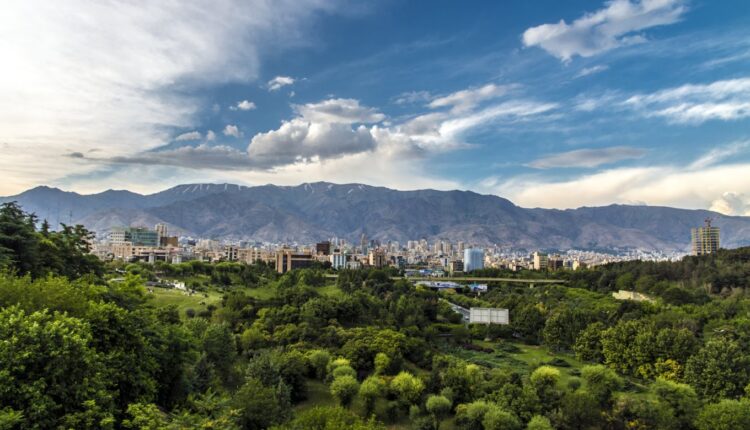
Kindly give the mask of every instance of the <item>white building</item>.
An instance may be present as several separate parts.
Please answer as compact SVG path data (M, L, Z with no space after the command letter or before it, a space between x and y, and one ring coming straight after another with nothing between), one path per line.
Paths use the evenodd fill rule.
M338 270L346 267L347 259L346 260L346 255L342 253L334 253L329 256L329 258L333 269Z

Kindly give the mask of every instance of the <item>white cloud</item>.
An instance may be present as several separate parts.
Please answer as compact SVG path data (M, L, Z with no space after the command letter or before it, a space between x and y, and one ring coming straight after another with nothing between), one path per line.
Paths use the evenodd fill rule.
M740 141L712 149L702 156L693 162L690 166L691 169L699 169L714 165L726 160L731 157L747 152L748 148L750 148L750 141Z
M644 149L622 146L616 146L599 149L582 149L559 153L546 155L535 160L528 164L528 166L539 169L562 168L591 168L613 163L629 159L635 159L643 157L646 153Z
M406 92L400 94L393 99L393 103L401 105L420 103L426 102L432 100L433 96L427 91L412 91Z
M202 134L200 132L196 131L191 131L193 132L187 132L179 135L174 139L177 141L184 141L199 140L202 138Z
M369 130L364 126L360 126L354 129L348 124L338 123L311 123L299 118L284 122L279 129L259 134L253 137L247 151L253 164L263 167L274 167L303 162L314 162L324 159L340 157L347 154L366 152L374 148L375 142Z
M282 87L294 84L295 80L294 78L286 76L276 76L267 83L269 91L275 91L281 89Z
M575 78L579 78L591 75L605 71L609 69L609 66L605 65L595 65L597 66L588 67L581 69L575 76Z
M350 99L328 99L318 103L311 103L303 105L294 105L293 108L305 121L327 123L344 123L348 124L357 123L375 123L385 120L385 115L372 108L360 105L358 100Z
M632 108L648 116L663 117L672 122L678 123L699 124L709 120L735 120L750 117L750 78L740 78L736 79L716 81L708 84L688 84L677 87L661 90L651 94L641 94L632 96L625 101L624 105Z
M239 129L236 125L231 125L229 124L224 127L223 134L226 136L232 136L236 138L238 138L242 135Z
M592 13L587 13L570 24L561 19L558 23L541 25L527 29L522 36L523 45L527 47L537 46L563 61L570 61L574 56L589 57L625 45L643 42L645 38L636 32L657 26L671 24L678 21L687 9L685 0L613 0L608 2L604 8Z
M482 191L491 192L508 197L517 204L528 207L566 208L609 205L613 203L657 205L701 209L713 206L717 207L722 202L716 202L729 190L750 190L750 164L745 163L723 164L706 164L695 161L686 165L674 165L668 164L643 167L624 167L607 169L570 178L560 179L537 175L523 175L500 181L489 181Z
M517 88L513 85L504 85L488 84L478 88L472 88L455 92L451 94L437 98L431 101L428 106L432 108L451 107L454 112L463 112L472 109L482 102L500 97L506 94L512 88Z
M243 100L238 102L234 106L230 106L229 109L235 111L239 110L243 111L247 111L256 109L257 107L255 103L247 100Z
M246 153L231 147L219 145L213 146L202 144L195 147L189 146L166 150L145 152L141 154L113 157L105 161L112 163L138 165L175 166L194 169L226 169L230 170L248 168L250 164Z
M214 131L210 130L206 132L206 140L209 141L213 141L216 139L216 135Z
M178 2L95 2L72 0L66 3L35 1L5 1L0 18L0 58L4 59L0 72L0 129L7 144L39 155L29 160L21 153L0 156L0 168L6 179L0 187L1 194L18 191L22 187L48 182L69 173L85 173L94 169L92 165L59 163L59 157L74 148L79 153L98 146L108 156L127 155L161 146L171 139L168 129L193 127L198 121L197 114L205 101L191 96L187 88L231 82L253 81L257 78L262 53L270 46L275 50L311 43L305 35L317 12L335 12L340 2L273 0L241 1L237 0L195 1L188 7ZM14 181L7 180L7 174L13 170Z
M750 216L750 195L736 192L725 192L718 198L711 203L710 210L725 214L725 215L740 216Z

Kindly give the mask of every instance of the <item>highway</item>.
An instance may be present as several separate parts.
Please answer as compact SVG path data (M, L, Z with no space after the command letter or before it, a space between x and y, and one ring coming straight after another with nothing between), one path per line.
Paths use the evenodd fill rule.
M406 279L413 282L422 281L432 281L437 282L441 281L464 282L497 282L512 283L535 284L563 284L568 282L566 280L552 279L535 279L513 278L472 277L390 277L394 280ZM325 277L330 278L336 278L339 276L335 274L326 274Z
M450 305L453 311L462 315L464 322L468 322L470 318L470 310L453 303L445 299L440 298L440 300L444 301Z

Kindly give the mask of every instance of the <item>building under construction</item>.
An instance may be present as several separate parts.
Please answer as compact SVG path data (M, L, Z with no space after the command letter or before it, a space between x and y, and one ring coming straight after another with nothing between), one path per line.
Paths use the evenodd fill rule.
M712 220L709 218L705 220L705 226L691 229L692 243L692 254L697 256L711 254L717 252L720 247L720 229L711 225Z

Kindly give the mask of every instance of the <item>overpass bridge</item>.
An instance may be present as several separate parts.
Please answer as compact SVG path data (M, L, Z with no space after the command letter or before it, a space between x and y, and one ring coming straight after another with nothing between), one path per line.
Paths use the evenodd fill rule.
M401 280L405 279L414 282L424 281L439 282L443 281L475 283L481 283L498 282L507 283L526 284L530 286L534 286L538 284L544 285L557 284L564 284L568 282L566 280L552 279L539 279L517 278L504 278L482 277L409 277L393 276L391 280ZM326 278L336 278L339 276L335 274L325 274Z

